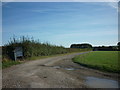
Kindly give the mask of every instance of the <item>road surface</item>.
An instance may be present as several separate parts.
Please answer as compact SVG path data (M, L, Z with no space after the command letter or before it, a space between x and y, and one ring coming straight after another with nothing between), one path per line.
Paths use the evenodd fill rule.
M44 59L32 61L27 62L22 64L16 65L13 66L2 70L3 74L2 72L3 76L3 80L2 84L3 88L89 88L89 87L85 82L85 78L88 76L95 76L100 77L111 78L115 80L117 79L116 76L116 74L111 74L100 72L96 70L89 69L81 66L77 64L72 62L72 58L78 55L86 53L90 53L88 52L84 52L82 53L75 53L67 55L62 56L58 56Z

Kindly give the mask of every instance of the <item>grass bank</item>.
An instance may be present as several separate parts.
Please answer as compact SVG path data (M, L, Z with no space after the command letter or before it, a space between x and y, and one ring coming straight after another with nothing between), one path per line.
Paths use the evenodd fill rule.
M96 69L107 72L120 73L120 68L118 60L118 53L119 55L118 51L96 51L92 52L85 54L77 56L73 58L73 62L81 64L81 65Z
M59 54L46 56L35 56L27 58L23 60L11 61L13 60L7 59L7 58L2 61L2 67L3 69L14 65L21 64L28 61L38 60L46 58L54 57L59 56L69 55L75 53L85 52L87 50L80 50L82 51L77 52L79 51L67 53L63 54Z
M2 67L3 69L14 65L21 64L21 62L19 61L7 61L5 62L6 61L2 62Z

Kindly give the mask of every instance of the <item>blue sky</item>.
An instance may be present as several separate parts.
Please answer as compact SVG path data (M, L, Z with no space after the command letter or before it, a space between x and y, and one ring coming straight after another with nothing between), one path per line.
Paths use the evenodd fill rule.
M118 13L116 8L116 4L112 2L95 2L57 2L30 2L12 2L10 3L3 3L2 12L2 24L3 32L2 30L3 40L3 45L7 43L10 38L14 36L18 38L23 35L25 36L34 37L34 39L38 39L42 42L48 42L52 44L66 46L64 47L69 47L71 44L76 43L89 43L93 45L93 46L102 45L116 45L118 41L118 21L117 23L118 17Z

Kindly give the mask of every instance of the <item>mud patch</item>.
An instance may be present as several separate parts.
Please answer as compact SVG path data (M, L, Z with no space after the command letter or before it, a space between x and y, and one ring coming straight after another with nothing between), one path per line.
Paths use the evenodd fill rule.
M86 82L85 80L86 85L87 85L92 88L119 88L118 81L113 80L109 79L106 79L94 77L86 77Z
M77 70L74 68L63 68L66 70Z
M59 66L53 66L53 68L58 69L62 67Z
M76 70L77 68L68 67L70 68L58 66L53 66L53 68L57 69L61 69L59 68L66 70Z

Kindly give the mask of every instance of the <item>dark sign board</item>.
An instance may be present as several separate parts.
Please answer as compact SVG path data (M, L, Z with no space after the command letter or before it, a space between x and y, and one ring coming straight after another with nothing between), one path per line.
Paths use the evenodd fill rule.
M23 51L22 47L16 47L14 51L14 55L15 61L17 58L18 57L23 57Z

